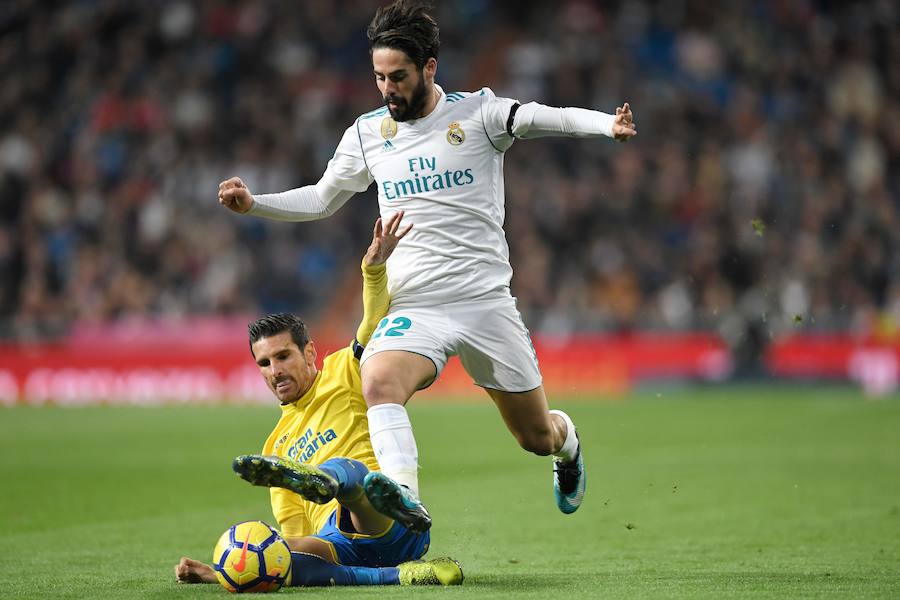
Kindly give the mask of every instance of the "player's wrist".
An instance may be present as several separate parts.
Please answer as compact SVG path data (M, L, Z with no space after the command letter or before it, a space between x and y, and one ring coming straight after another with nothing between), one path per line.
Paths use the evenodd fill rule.
M363 257L361 267L364 273L376 275L386 271L386 261L377 262L375 258L371 257L368 254Z

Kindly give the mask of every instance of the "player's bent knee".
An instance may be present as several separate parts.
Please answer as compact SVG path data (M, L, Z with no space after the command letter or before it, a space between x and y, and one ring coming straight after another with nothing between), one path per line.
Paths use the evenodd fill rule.
M398 374L398 368L385 368L379 365L378 367L364 370L362 374L362 389L365 400L369 407L381 404L387 404L391 403L404 405L421 384L421 378L415 373L401 370Z
M391 378L385 374L376 372L369 374L363 378L362 387L364 397L368 406L391 403L404 404L408 397L405 392L401 383L395 378Z
M429 359L413 353L402 351L388 351L374 354L363 363L361 369L363 392L368 406L390 403L405 404L415 391L434 379L436 375L434 363Z

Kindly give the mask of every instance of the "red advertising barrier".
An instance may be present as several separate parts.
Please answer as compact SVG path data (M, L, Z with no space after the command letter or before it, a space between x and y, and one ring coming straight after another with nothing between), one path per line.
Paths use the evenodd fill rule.
M205 333L202 324L169 337L161 328L148 335L107 334L103 336L78 335L62 344L0 346L0 404L134 404L240 402L272 402L271 396L251 359L242 327L217 332L215 328ZM650 377L721 379L731 373L730 355L721 340L709 334L636 334L615 336L583 336L564 340L549 338L535 340L546 387L552 391L610 396L626 392L635 381ZM428 396L470 394L476 389L454 358ZM343 346L343 342L316 342L320 357Z
M161 326L139 332L104 330L103 336L82 332L59 344L0 345L0 405L25 404L81 405L85 404L238 403L269 403L273 401L250 356L243 326L212 321L193 323L189 330ZM551 393L580 394L609 398L626 393L634 383L653 378L683 378L713 381L727 379L733 371L731 352L717 336L706 333L669 334L636 333L619 335L585 335L562 339L541 336L534 341L546 387ZM859 382L869 395L886 395L897 389L900 367L900 344L840 335L817 335L803 334L771 343L764 358L768 373L780 377L848 379ZM423 395L428 398L479 393L456 359L452 359L439 380ZM343 346L345 341L316 341L320 357Z
M28 347L0 347L0 404L12 403L74 405L102 403L147 405L183 402L270 402L270 395L245 346L234 348L228 347L196 348L117 348L110 354L96 348L60 346L32 346Z
M246 325L252 318L223 319L212 317L199 317L184 321L124 321L78 328L63 342L52 344L0 345L0 405L13 403L75 405L104 403L146 405L166 403L270 402L270 395L250 356L246 335Z
M546 390L557 393L614 396L627 392L634 382L654 378L721 380L730 376L733 367L730 353L724 343L715 335L704 333L633 333L617 335L584 335L561 339L544 336L534 339ZM433 387L434 395L473 393L473 384L457 360L453 359Z
M783 377L849 379L859 383L868 395L881 396L891 393L897 389L900 372L900 344L896 341L839 334L805 334L788 337L771 344L766 355L766 366L772 375Z

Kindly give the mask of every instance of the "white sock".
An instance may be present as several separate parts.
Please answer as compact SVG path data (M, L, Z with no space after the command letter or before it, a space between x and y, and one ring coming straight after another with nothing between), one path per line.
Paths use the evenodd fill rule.
M552 455L566 462L574 460L577 455L578 449L578 441L576 436L574 423L568 415L562 411L558 410L550 410L550 415L558 415L566 422L567 431L565 440L559 451Z
M405 407L399 404L381 404L369 408L367 412L369 431L374 452L383 473L410 489L418 498L418 457L417 448L411 424Z

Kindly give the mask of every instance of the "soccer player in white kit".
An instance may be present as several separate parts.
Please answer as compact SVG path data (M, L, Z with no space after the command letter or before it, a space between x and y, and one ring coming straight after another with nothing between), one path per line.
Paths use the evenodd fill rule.
M427 529L432 521L418 497L418 452L405 405L411 396L438 378L449 357L456 354L476 385L483 387L497 406L508 428L525 451L553 456L555 501L562 512L572 513L581 505L586 479L580 446L573 422L563 411L549 410L534 349L509 287L512 274L503 226L505 209L503 169L504 152L517 140L546 136L609 137L625 142L637 132L627 102L614 115L577 108L556 108L497 97L488 87L474 92L445 92L435 81L439 43L438 26L421 3L401 0L379 9L368 29L374 75L385 106L360 116L345 132L320 182L285 192L253 196L237 176L219 184L219 202L236 212L287 221L323 219L375 182L383 220L402 209L413 229L387 262L391 310L382 321L362 355L362 380L372 442L382 472L367 477L365 488L372 505L415 531Z

